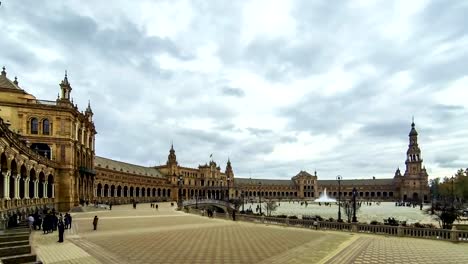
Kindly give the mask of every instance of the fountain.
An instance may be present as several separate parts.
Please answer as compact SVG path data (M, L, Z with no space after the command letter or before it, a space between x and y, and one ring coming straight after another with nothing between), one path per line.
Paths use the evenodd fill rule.
M330 198L328 197L326 188L324 188L324 192L322 193L318 199L314 200L314 202L336 202L336 199L332 198Z

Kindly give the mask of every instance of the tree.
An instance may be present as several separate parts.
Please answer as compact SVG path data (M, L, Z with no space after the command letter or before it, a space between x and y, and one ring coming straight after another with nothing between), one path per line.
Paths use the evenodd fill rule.
M438 178L431 180L432 206L427 212L430 210L431 214L438 220L441 227L445 229L450 229L455 221L461 217L463 213L463 204L468 198L468 181L467 172L461 169L452 177L445 177L441 183L440 178Z
M271 200L267 200L265 203L264 208L265 211L267 216L271 216L271 213L277 209L278 205L277 203L276 205L276 202Z
M345 215L347 216L348 222L349 223L350 223L353 216L353 210L354 210L353 206L353 202L351 201L344 201L342 204L342 206L344 210ZM356 215L360 208L360 205L357 201L356 204Z

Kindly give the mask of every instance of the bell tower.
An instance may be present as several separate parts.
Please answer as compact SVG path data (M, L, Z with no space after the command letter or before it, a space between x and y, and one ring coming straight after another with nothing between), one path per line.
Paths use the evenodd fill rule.
M422 171L422 163L423 161L421 155L421 151L418 145L418 134L415 128L415 127L414 119L411 125L411 130L409 134L409 144L407 152L407 157L405 163L406 165L405 176L414 177L418 177Z
M169 170L169 175L178 175L178 171L177 170L178 164L174 148L172 143L171 146L170 152L168 156L168 160L167 160L166 164Z

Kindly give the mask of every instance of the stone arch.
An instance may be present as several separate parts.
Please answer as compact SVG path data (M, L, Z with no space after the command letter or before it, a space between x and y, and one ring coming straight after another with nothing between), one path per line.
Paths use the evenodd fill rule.
M54 178L52 174L49 174L47 178L47 196L48 198L52 198L53 196L54 180Z
M149 197L151 196L151 191L149 187L147 188L146 189L146 196Z
M115 185L111 185L110 190L110 197L114 197L115 191Z
M140 197L140 187L136 187L135 190L136 194L135 197Z
M156 197L156 188L153 188L152 191L152 197Z
M162 192L162 196L165 197L166 197L166 189L163 189Z
M0 183L3 185L5 181L6 174L8 170L7 156L6 156L4 152L1 153L0 162L0 171L1 169L0 178ZM0 198L2 198L6 196L4 188L0 188Z
M97 188L97 197L102 197L101 193L102 191L102 184L100 183L98 183Z
M27 174L27 170L25 165L21 165L20 170L20 182L19 195L21 199L25 198L26 190L29 186L26 186L26 180L28 176Z
M13 160L15 159L11 160L10 167L11 171L10 178L10 191L9 195L10 199L16 198L15 197L15 187L16 181L15 179L18 173L17 170L17 164L15 160Z
M29 123L29 128L30 128L29 130L30 134L38 134L39 128L39 122L37 118L36 117L32 117L28 123Z
M38 197L40 198L44 198L44 190L45 176L43 172L41 171L39 174L39 180L38 193Z
M128 195L127 196L128 192L128 187L126 186L124 186L123 191L123 197L127 197Z
M134 197L134 188L132 185L130 188L130 197Z
M169 188L167 191L167 197L170 197L171 195L171 191Z
M29 195L32 199L33 198L38 195L35 192L35 183L37 179L36 173L34 169L32 168L29 172L29 177L30 181L29 182Z
M144 197L146 196L146 191L144 187L142 187L141 190L141 196Z
M42 134L45 135L49 135L51 134L50 127L51 129L50 122L47 118L45 118L41 121L42 129Z
M109 186L110 185L106 184L104 186L104 197L108 197L109 195Z
M118 184L117 191L117 197L122 197L122 187L119 185Z
M161 195L161 190L159 187L157 190L157 196L160 197Z

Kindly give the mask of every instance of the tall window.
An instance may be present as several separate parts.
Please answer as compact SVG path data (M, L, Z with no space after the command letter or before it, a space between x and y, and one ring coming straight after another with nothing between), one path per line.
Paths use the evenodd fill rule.
M31 134L38 134L38 122L37 118L32 118L30 122L31 122Z
M50 126L49 121L48 119L44 119L43 122L42 127L44 136L45 135L49 135L50 133Z

